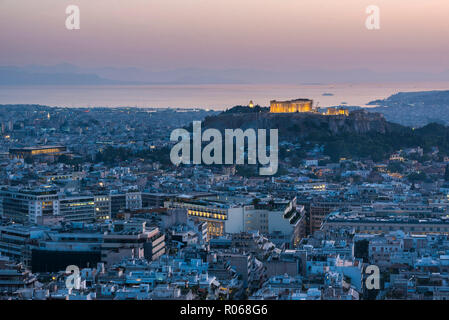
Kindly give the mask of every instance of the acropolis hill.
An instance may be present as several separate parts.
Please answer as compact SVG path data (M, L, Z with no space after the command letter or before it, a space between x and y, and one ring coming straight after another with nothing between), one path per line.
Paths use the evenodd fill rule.
M266 111L254 112L249 108L245 111L240 108L238 112L232 112L232 109L215 116L206 117L203 123L203 128L215 128L224 132L224 129L233 129L240 128L244 130L249 128L262 129L279 129L279 138L289 140L305 137L312 133L333 135L342 133L357 134L363 134L371 132L386 134L392 131L395 125L387 122L381 113L371 113L364 110L353 111L345 115L337 115L331 116L316 112L298 112L274 113Z

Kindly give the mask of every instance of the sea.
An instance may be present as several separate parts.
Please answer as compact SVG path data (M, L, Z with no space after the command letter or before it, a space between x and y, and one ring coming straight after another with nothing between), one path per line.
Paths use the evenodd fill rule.
M275 84L270 85L244 84L179 85L100 85L78 86L0 86L0 104L36 104L63 107L129 107L152 108L199 108L219 111L238 105L248 105L250 100L262 106L269 106L271 100L286 100L300 98L313 99L315 107L325 107L342 105L367 107L368 102L379 99L384 99L395 93L404 92L438 90L449 90L449 82L414 82L412 83L398 83L318 84L285 85Z

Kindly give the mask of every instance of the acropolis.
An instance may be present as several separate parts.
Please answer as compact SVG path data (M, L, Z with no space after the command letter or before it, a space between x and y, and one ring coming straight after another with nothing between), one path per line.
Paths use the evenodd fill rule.
M313 100L307 99L294 99L296 100L278 101L274 100L270 101L270 113L294 113L298 112L302 113L307 112L316 113L320 113L317 109L313 107ZM341 108L329 107L322 115L343 115L347 116L349 113L347 109Z
M304 99L296 99L294 100L282 101L278 101L274 100L270 101L270 112L273 113L284 113L305 112L313 112L313 107L312 109L313 101L314 100Z

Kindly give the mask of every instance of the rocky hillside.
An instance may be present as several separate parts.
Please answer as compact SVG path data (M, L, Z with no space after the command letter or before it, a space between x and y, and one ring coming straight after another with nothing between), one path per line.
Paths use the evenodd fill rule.
M405 148L418 146L423 147L425 151L435 147L439 149L441 155L449 155L449 127L434 123L415 130L398 124L388 122L382 114L369 112L365 110L357 110L350 112L349 116L330 116L308 113L274 114L266 112L240 112L236 113L228 112L214 116L206 117L202 124L203 129L210 128L215 128L220 130L240 128L244 130L250 128L259 129L279 129L279 142L290 142L301 146L314 145L323 146L325 154L330 156L335 161L342 157L361 158L368 158L378 161L388 158L393 152Z
M203 123L203 128L215 128L220 130L240 128L244 130L249 128L278 129L280 139L287 140L312 137L317 135L321 136L325 135L356 134L375 133L386 134L398 130L399 126L387 122L381 114L375 113L371 113L361 110L352 112L347 116L327 116L319 114L305 113L278 114L272 113L223 113L217 116L207 117Z

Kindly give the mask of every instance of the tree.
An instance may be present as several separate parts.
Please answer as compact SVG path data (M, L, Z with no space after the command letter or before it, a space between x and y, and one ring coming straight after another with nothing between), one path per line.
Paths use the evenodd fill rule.
M404 169L400 162L396 161L391 161L393 162L390 162L387 168L388 171L394 173L403 173Z
M418 172L420 173L413 172L407 177L409 181L413 182L420 181L425 181L427 179L427 175L423 172Z

